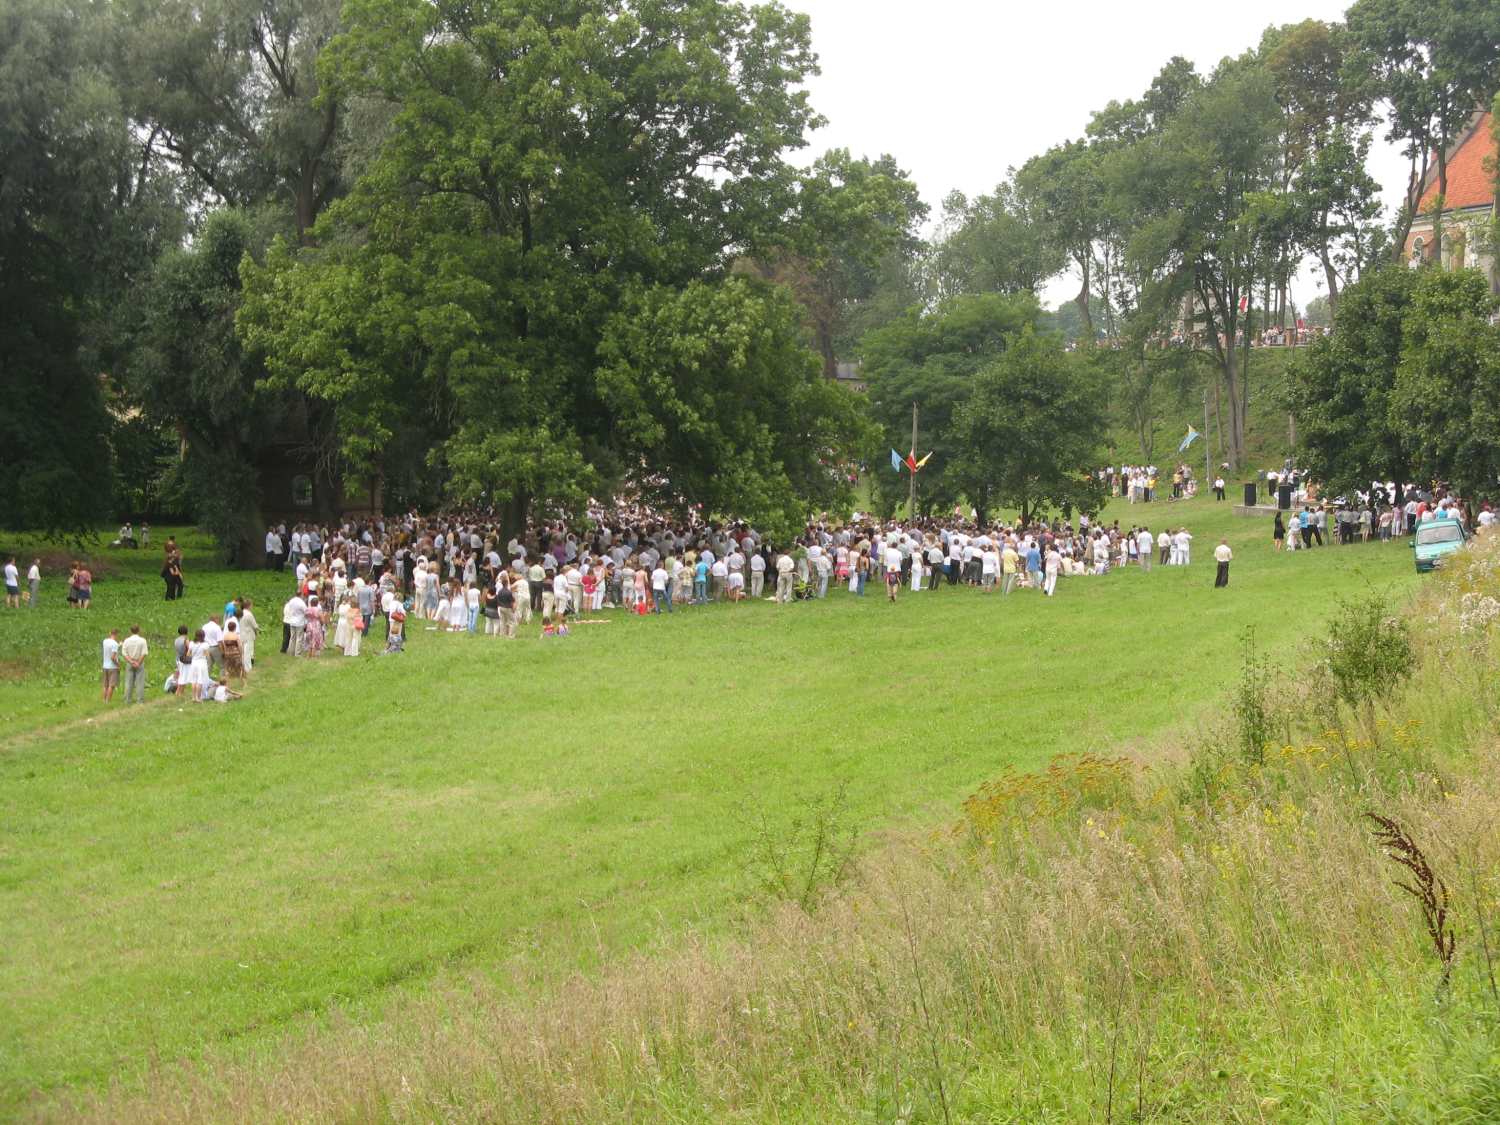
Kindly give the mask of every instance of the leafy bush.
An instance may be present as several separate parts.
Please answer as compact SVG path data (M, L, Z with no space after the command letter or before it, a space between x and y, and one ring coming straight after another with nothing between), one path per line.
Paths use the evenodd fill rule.
M1342 599L1329 627L1329 635L1323 643L1326 666L1333 679L1337 696L1351 706L1357 706L1388 691L1411 672L1415 661L1407 622L1389 613L1385 599L1372 593L1368 597L1352 600Z

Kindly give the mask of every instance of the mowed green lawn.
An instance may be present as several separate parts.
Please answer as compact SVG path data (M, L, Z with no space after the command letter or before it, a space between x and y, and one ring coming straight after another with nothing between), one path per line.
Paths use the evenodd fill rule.
M0 1111L13 1111L34 1097L226 1044L265 1048L290 1021L340 1009L371 1020L392 996L451 971L478 969L524 985L695 929L724 930L755 900L754 842L762 822L784 827L812 800L845 786L849 812L866 829L947 821L964 795L1007 766L1035 768L1061 752L1116 751L1209 716L1238 672L1241 627L1253 623L1262 647L1283 659L1317 633L1338 595L1376 587L1402 593L1416 581L1404 543L1272 554L1268 521L1234 519L1225 503L1152 504L1152 524L1186 522L1196 535L1193 566L1062 580L1056 599L944 589L887 602L875 593L779 608L761 603L580 626L565 640L446 636L414 626L407 654L294 662L261 646L265 673L242 704L199 707L160 697L168 636L241 590L260 596L266 641L278 640L282 577L217 572L190 554L186 604L162 603L154 552L118 561L86 616L61 606L61 579L51 578L52 604L0 616ZM129 713L97 703L97 645L108 625L140 620L154 642L152 702ZM1211 547L1226 533L1237 551L1229 590L1214 591ZM1109 515L1127 523L1144 510L1119 504Z

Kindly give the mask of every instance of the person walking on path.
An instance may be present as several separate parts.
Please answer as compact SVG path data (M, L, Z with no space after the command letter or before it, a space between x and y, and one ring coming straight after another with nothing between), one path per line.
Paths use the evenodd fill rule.
M120 646L119 654L125 660L125 699L127 703L136 702L145 703L146 678L145 663L148 652L148 644L141 634L139 625L131 625L130 634Z
M1215 582L1215 588L1227 587L1229 583L1229 573L1230 563L1233 557L1232 551L1228 544L1226 539L1221 539L1219 546L1215 550L1214 554L1217 564L1217 570Z

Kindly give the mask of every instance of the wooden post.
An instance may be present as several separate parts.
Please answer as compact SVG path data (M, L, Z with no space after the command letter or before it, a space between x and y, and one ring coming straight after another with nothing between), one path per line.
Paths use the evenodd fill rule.
M909 457L912 459L913 464L908 464L909 478L909 492L908 521L914 520L915 510L915 489L916 471L914 467L917 437L918 411L917 403L914 401L912 405L912 433Z
M1206 387L1203 394L1204 417L1205 425L1203 433L1205 460L1205 471L1203 483L1204 488L1211 486L1213 478L1210 474L1210 449L1207 435L1209 427L1207 391Z

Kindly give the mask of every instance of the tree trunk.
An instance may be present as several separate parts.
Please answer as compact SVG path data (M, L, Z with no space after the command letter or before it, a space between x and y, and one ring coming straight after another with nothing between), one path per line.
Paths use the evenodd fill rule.
M1405 200L1397 222L1393 244L1393 260L1399 263L1405 260L1405 244L1415 217L1428 167L1429 145L1424 137L1409 160L1409 176Z
M518 493L507 500L501 511L500 535L503 542L508 543L511 538L523 536L526 528L531 500L530 494Z
M1436 150L1438 166L1438 194L1434 203L1432 219L1432 259L1441 269L1442 261L1442 225L1447 189L1447 137L1440 137Z
M1091 283L1089 255L1085 254L1079 261L1083 281L1079 292L1073 300L1078 308L1082 323L1082 329L1080 341L1085 348L1092 348L1095 342L1090 307L1090 297Z
M1319 254L1325 277L1330 318L1335 311L1339 295L1339 288L1337 272L1332 263L1325 244L1320 250Z

